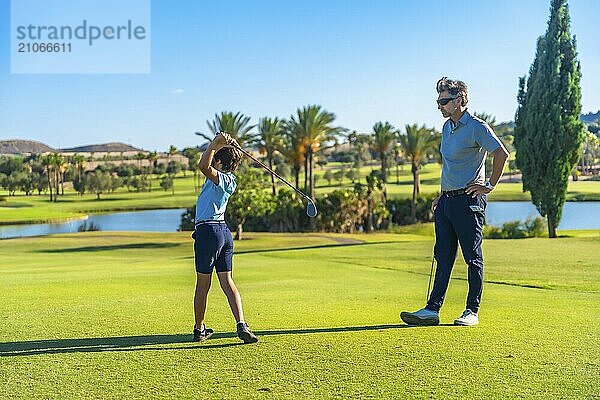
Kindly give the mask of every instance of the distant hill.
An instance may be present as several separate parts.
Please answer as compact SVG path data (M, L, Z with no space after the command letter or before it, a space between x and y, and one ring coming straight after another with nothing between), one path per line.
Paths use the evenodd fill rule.
M595 113L591 113L583 114L580 116L580 120L586 124L591 124L600 119L600 111L599 111Z
M8 140L0 140L0 154L19 154L40 153L55 152L58 151L50 147L43 143L35 141L27 140L13 139Z
M95 152L109 152L113 153L126 152L139 152L144 150L142 150L126 144L117 142L101 144L96 144L76 147L60 149L61 152L74 152L72 153L81 152L81 153L88 152L86 153Z

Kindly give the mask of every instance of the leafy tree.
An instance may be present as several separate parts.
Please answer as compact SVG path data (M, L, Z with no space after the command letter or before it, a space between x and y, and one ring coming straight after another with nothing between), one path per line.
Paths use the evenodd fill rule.
M341 186L345 175L345 170L343 169L339 169L333 173L333 176L336 181L338 181L338 186Z
M183 167L184 177L186 176L186 170L191 170L194 174L194 184L196 189L197 174L198 172L197 168L199 160L200 160L200 156L197 156L201 153L197 147L187 147L182 150L182 154L186 157L188 161L188 165Z
M344 189L346 190L336 190L321 197L316 199L316 203L319 213L316 219L317 229L330 232L353 233L363 222L366 215L366 200L360 196L360 193L356 190Z
M517 166L522 171L523 181L523 191L530 191L533 203L541 215L547 217L549 238L556 238L556 229L561 219L562 209L565 201L569 175L579 159L584 133L583 125L579 119L581 110L580 65L576 58L576 40L571 36L568 7L565 0L552 0L547 32L538 39L536 53L526 84L525 77L519 78L518 108L516 113L515 140Z
M156 167L153 168L152 173L156 175L161 175L166 173L167 166L163 163L158 163Z
M365 188L367 204L367 210L366 233L374 231L374 213L376 204L376 200L374 199L373 194L378 190L385 194L385 183L382 178L382 174L381 171L373 171L366 177L367 185L363 188ZM385 210L385 196L386 195L382 196L383 204ZM360 188L364 187L361 184L359 187Z
M351 168L346 172L346 176L352 183L353 184L358 180L360 179L360 172L359 170L355 168Z
M124 182L124 179L118 176L114 175L110 174L112 175L109 175L110 179L109 184L109 192L112 193L123 186Z
M0 157L0 172L8 176L9 175L14 172L26 172L27 168L22 157L3 156L5 157Z
M167 175L163 176L160 182L160 186L162 187L165 192L170 189L172 190L172 194L174 194L174 188L173 179L171 176Z
M234 238L241 241L243 232L243 226L247 218L251 215L260 215L266 213L271 204L271 195L265 190L267 186L260 172L256 169L244 168L237 175L237 188L234 194L230 197L226 213L226 219L232 222L236 228L236 232Z
M74 178L73 183L73 189L79 193L82 197L85 193L86 189L86 179L85 175L80 176L82 177L77 176Z
M324 173L323 178L327 181L329 186L331 186L331 183L334 178L334 174L332 170L331 169L327 169Z
M172 176L172 177L176 175L181 171L182 167L181 163L180 163L176 161L170 161L167 166L165 170L166 173Z
M600 156L600 142L597 136L586 129L582 148L581 161L581 170L582 174L586 175L589 173L590 167L593 167Z
M6 175L3 186L8 190L10 196L14 196L17 189L21 189L24 183L27 179L27 174L21 171L13 171L10 175Z
M115 172L119 177L126 178L135 175L133 167L129 165L125 164L121 164L115 168Z
M96 171L86 174L86 186L89 191L96 194L98 199L100 199L100 195L110 190L110 177L109 173L100 171Z

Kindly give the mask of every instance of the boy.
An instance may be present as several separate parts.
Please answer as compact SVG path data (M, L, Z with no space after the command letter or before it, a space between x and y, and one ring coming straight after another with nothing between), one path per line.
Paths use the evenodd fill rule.
M203 154L199 163L199 168L207 179L197 200L196 207L194 240L195 265L197 273L197 280L194 301L195 324L193 332L193 341L198 342L208 339L215 332L204 325L207 297L211 283L212 269L216 269L220 285L227 298L230 307L237 324L236 326L237 336L246 343L253 343L259 340L245 322L242 309L241 297L232 279L233 242L231 233L224 221L224 215L229 198L235 190L237 185L233 173L241 161L241 152L230 146L234 141L229 134L223 132L216 135Z

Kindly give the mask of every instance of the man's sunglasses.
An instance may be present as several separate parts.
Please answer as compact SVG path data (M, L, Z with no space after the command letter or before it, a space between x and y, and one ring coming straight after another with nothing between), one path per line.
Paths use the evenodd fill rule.
M454 97L446 98L442 98L437 100L437 104L443 106L447 105L449 102L458 98L458 96Z

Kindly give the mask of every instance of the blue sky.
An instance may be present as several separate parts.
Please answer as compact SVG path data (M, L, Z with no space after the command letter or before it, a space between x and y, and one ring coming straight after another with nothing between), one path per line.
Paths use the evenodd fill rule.
M199 144L195 130L207 131L206 120L223 110L241 111L256 121L263 116L289 117L298 107L308 104L319 104L337 115L337 125L367 133L377 121L388 121L398 127L414 123L440 128L443 120L436 108L434 84L443 75L464 80L470 87L470 109L494 115L500 122L514 117L518 77L527 73L533 60L536 40L546 29L550 1L540 0L375 1L341 0L319 1L208 1L159 0L151 2L151 72L147 74L10 74L10 26L9 0L0 0L0 139L17 138L38 140L56 147L121 141L152 150L166 150L171 143L179 148ZM582 100L584 112L600 110L600 23L600 0L570 0L571 30L577 36L579 57L582 65Z

